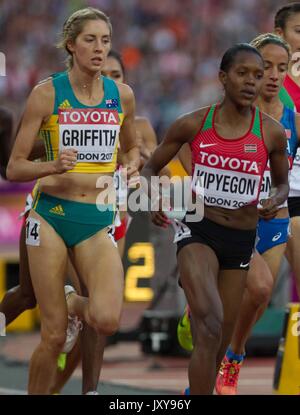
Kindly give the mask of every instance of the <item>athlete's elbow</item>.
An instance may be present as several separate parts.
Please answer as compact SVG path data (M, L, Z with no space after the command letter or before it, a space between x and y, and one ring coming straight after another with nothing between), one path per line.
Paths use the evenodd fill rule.
M16 182L21 181L18 174L17 175L16 162L11 160L10 160L7 166L6 173L6 177L8 181L12 182Z
M286 185L286 197L287 199L290 191L290 186L288 182Z
M285 182L282 186L283 194L284 192L285 196L288 196L290 189L289 183L287 182Z

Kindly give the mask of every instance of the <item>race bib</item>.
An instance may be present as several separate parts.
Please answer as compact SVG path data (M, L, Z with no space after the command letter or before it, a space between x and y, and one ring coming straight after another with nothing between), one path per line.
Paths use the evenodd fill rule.
M128 194L127 181L127 176L124 169L120 168L114 173L114 183L116 191L116 202L118 207L126 205L127 201Z
M300 147L299 147L295 156L290 179L290 190L289 197L299 197L300 193L300 179L299 181L300 173Z
M298 147L296 155L294 159L293 166L296 165L296 166L300 166L300 147Z
M262 182L259 197L258 209L263 207L261 203L261 201L270 197L272 186L271 174L270 170L265 170ZM278 208L283 208L288 206L288 203L286 199ZM288 174L290 179L291 171L291 170L289 170Z
M107 163L111 162L118 144L119 133L120 129L118 112L114 110L96 108L90 109L59 109L59 147L60 151L71 148L78 149L77 162L84 162Z
M269 198L271 191L271 177L270 170L265 170L261 186L259 197L259 201L265 199ZM263 207L262 206L260 202L259 202L258 207L259 208Z
M196 191L196 186L201 186L204 191L204 199L205 205L212 206L218 206L229 209L237 209L251 203L256 200L259 192L260 178L260 174L251 174L244 172L215 168L208 166L196 164L195 167L192 186L193 190Z
M26 219L26 245L33 246L40 246L40 221L34 218L30 217Z

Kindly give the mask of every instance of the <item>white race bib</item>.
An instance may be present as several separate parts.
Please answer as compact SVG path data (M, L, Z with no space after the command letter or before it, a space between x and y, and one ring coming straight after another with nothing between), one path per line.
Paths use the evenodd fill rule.
M259 174L251 174L244 172L215 168L204 165L195 164L192 187L195 192L197 183L204 189L204 201L206 206L218 206L229 209L237 209L251 203L256 200L259 192L260 176Z
M291 173L290 182L290 190L289 197L299 197L300 195L300 147L299 147L295 156Z
M261 201L270 197L272 183L271 178L271 174L270 170L265 170L261 187L261 190L259 196L259 202L257 207L260 208L262 208L262 206L260 202ZM287 200L284 202L278 208L288 207ZM290 175L290 169L289 171L289 177Z
M90 109L85 108L83 109L59 109L59 147L60 151L66 149L73 148L78 150L77 158L78 162L84 162L107 163L111 162L118 144L120 127L119 119L119 115L116 110L112 110L96 108Z
M40 221L34 218L30 217L26 219L26 245L33 246L40 246Z
M120 207L126 205L127 201L128 194L127 181L127 176L124 169L120 168L114 172L114 183L116 191L116 198L117 206Z

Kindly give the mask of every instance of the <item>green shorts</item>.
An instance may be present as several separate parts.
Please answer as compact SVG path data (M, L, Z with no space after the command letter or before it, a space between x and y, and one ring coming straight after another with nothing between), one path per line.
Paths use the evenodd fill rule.
M67 247L72 247L89 238L101 230L113 224L115 215L114 205L105 205L97 206L96 204L82 203L75 201L61 199L41 192L37 192L33 205L33 209L51 225L63 240Z

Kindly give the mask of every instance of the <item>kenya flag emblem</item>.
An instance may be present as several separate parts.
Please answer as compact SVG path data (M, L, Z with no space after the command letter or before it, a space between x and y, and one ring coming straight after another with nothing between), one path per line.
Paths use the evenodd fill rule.
M255 144L246 144L245 143L244 148L245 153L256 153L257 151L257 145Z

